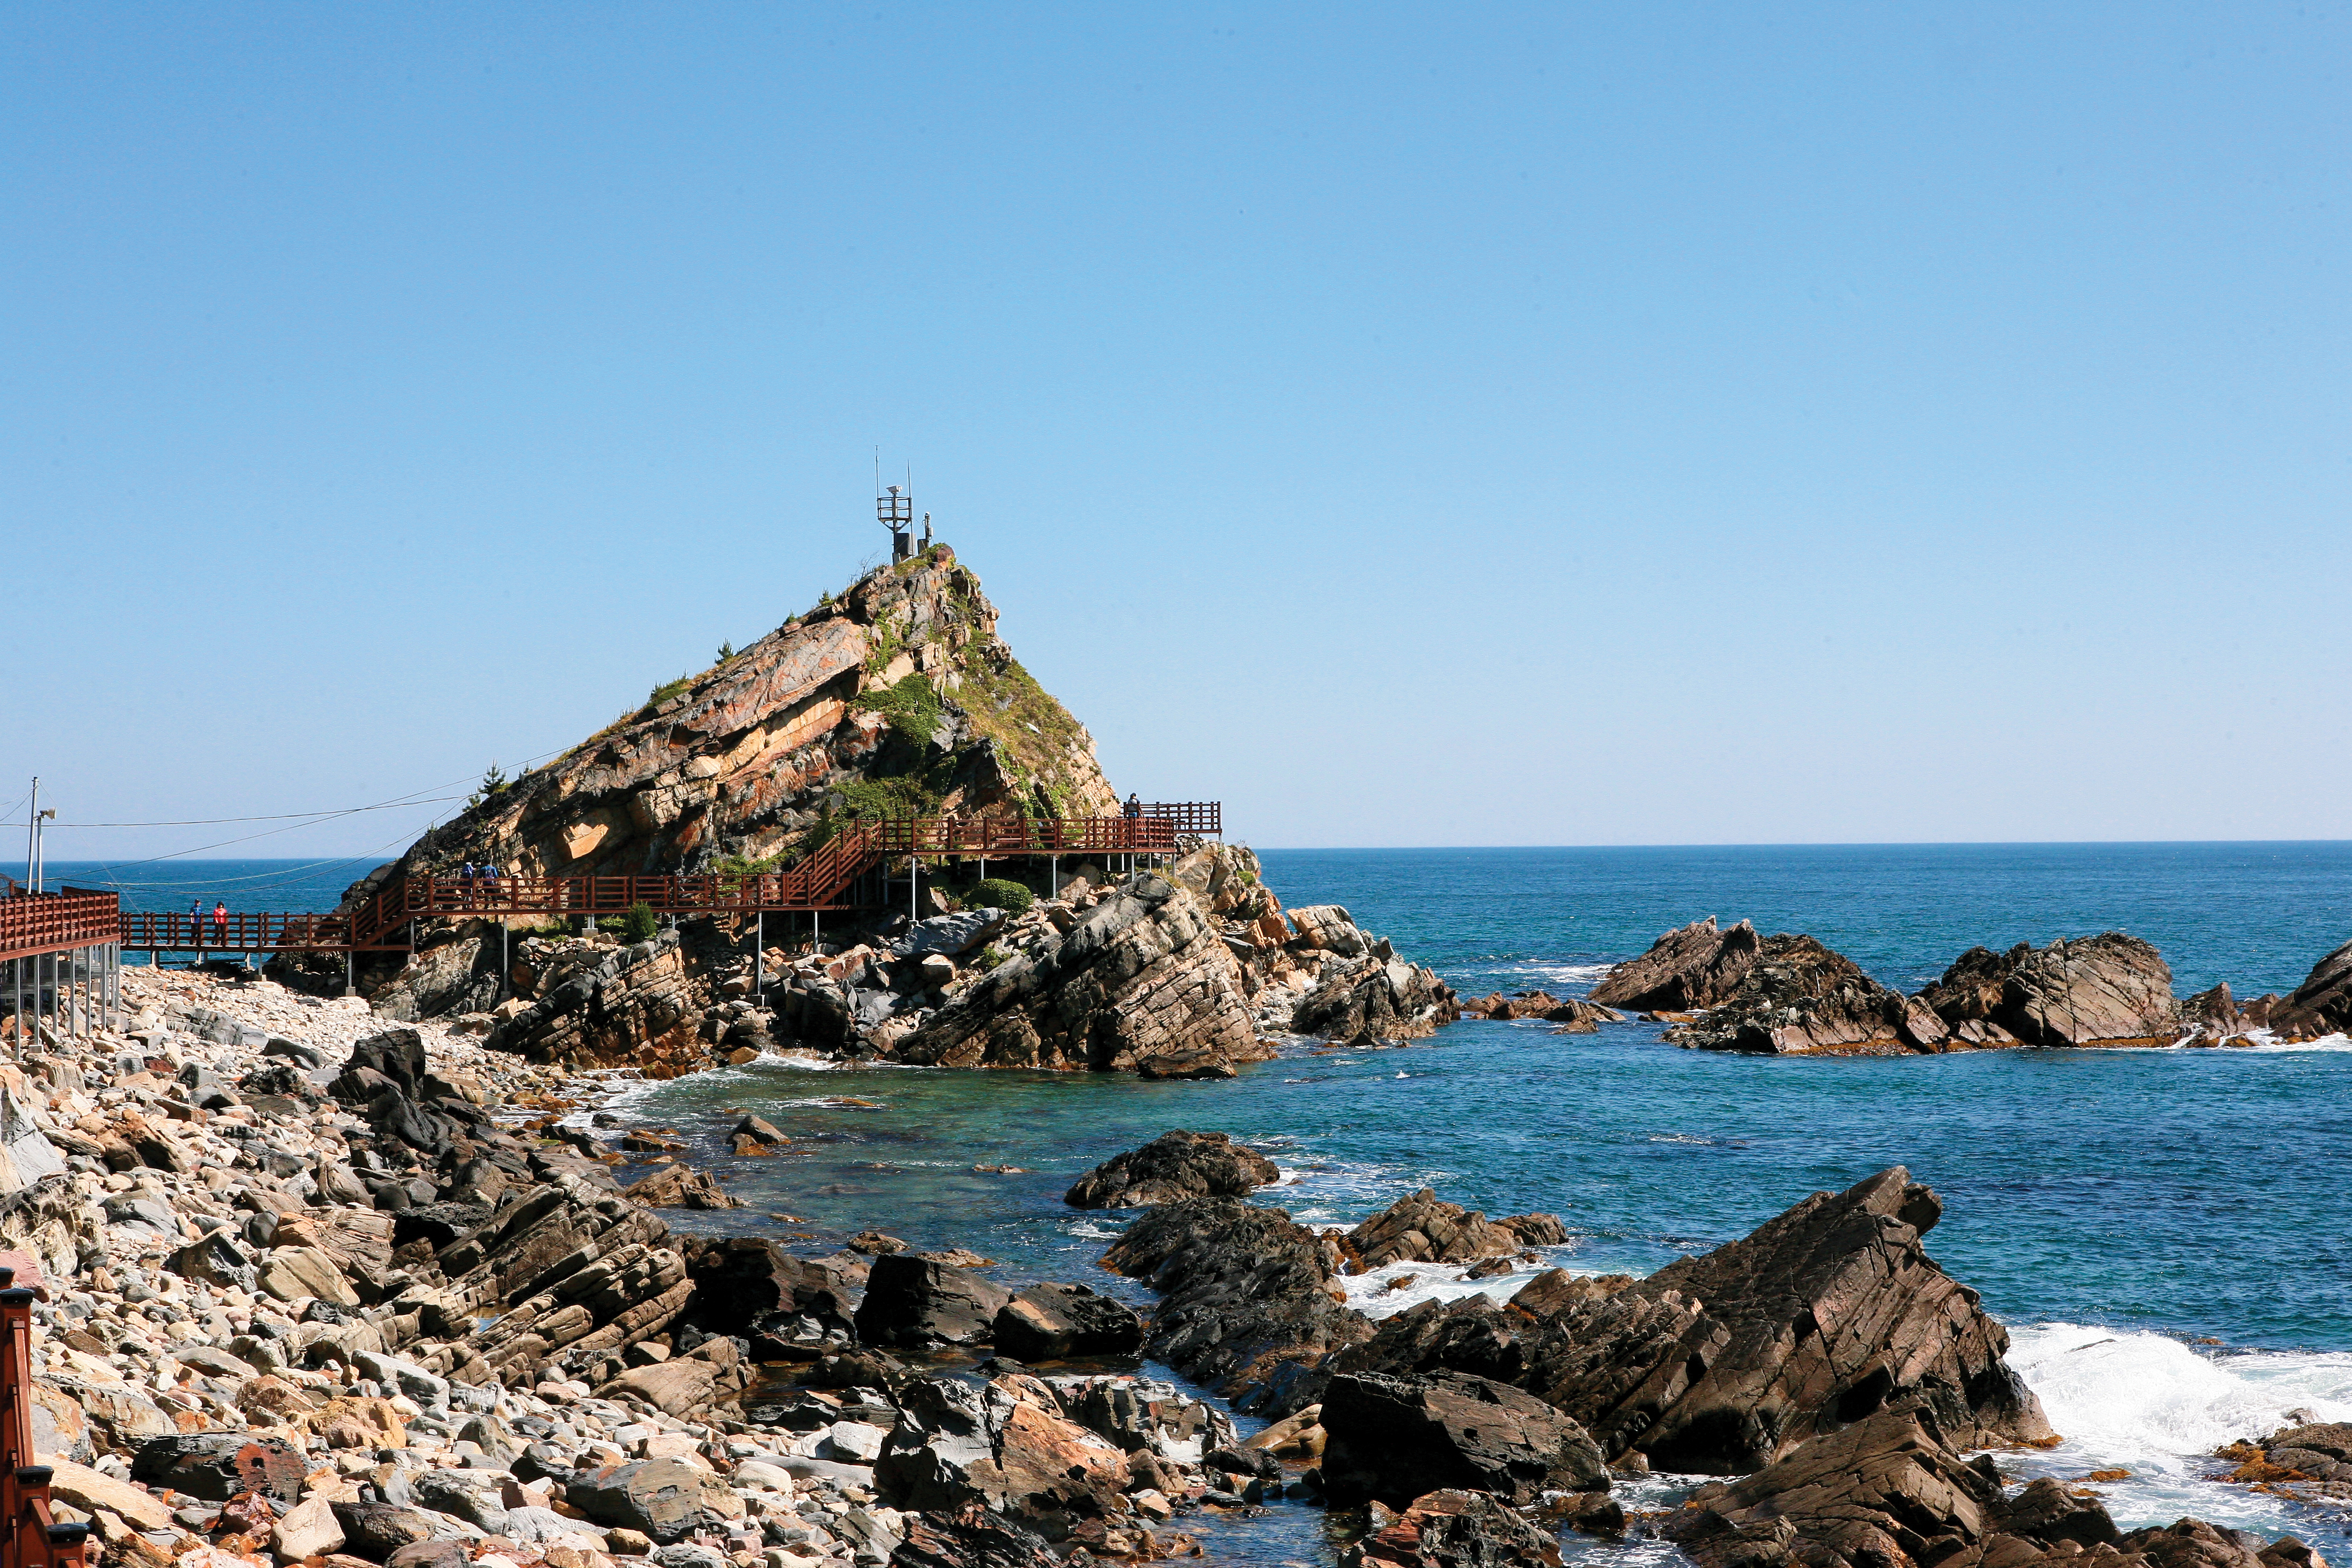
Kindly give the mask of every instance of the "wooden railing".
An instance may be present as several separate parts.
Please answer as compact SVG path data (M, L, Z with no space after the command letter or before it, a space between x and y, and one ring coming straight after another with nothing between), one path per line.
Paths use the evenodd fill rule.
M0 899L0 959L25 957L114 942L119 938L119 897L114 893L68 888L57 892L30 893L17 886L9 897Z
M49 1496L53 1468L41 1464L33 1439L34 1382L32 1366L31 1310L36 1290L15 1283L15 1270L0 1267L0 1509L6 1516L5 1544L0 1546L0 1568L82 1568L89 1524L56 1522Z
M1181 835L1218 833L1218 803L1142 806L1139 816L1095 818L992 819L938 816L854 821L841 825L827 841L786 869L729 876L411 877L381 889L350 916L290 913L132 913L121 916L121 942L127 949L179 951L364 950L406 946L405 927L421 919L535 916L560 919L622 913L641 901L660 914L745 914L848 909L855 882L887 858L913 856L930 858L1174 853Z

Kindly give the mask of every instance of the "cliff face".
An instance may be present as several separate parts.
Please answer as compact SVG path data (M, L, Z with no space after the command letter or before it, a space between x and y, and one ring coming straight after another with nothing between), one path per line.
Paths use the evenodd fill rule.
M784 856L819 833L829 817L953 811L979 817L1115 816L1119 799L1101 773L1088 732L1024 670L996 631L998 614L973 573L941 544L908 562L882 568L702 674L656 689L648 701L565 754L483 798L351 890L357 898L410 872L448 871L464 860L494 861L512 875L550 876L687 873Z

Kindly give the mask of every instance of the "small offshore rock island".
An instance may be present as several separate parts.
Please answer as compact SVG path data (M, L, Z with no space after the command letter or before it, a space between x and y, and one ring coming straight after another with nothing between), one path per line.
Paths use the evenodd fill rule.
M1120 1226L1090 1247L1087 1276L1010 1277L971 1245L919 1249L891 1235L892 1215L823 1242L792 1214L755 1215L676 1132L599 1110L611 1087L798 1058L821 1067L964 1068L1079 1074L1210 1112L1221 1080L1289 1053L1423 1041L1467 1013L1589 1034L1640 1009L1690 1044L1757 1055L1938 1054L1965 1047L2168 1042L2193 1022L2217 1043L2262 1028L2341 1026L2352 947L2253 1016L2221 988L2179 1004L2155 950L2123 935L1962 956L1934 986L1905 997L1812 939L1696 921L1612 969L1585 1000L1498 993L1471 1005L1333 903L1286 910L1251 851L1196 835L1160 858L950 858L906 871L907 891L797 931L732 916L587 932L459 911L421 921L415 951L359 967L281 958L265 978L130 970L121 1011L82 1037L16 1030L17 1061L0 1069L0 1248L37 1294L30 1400L54 1494L113 1561L196 1568L1038 1568L1181 1556L1289 1563L1253 1535L1281 1506L1320 1510L1317 1552L1346 1568L1528 1568L1669 1554L1711 1568L2314 1568L2322 1559L2294 1534L2258 1536L2191 1519L2125 1531L2092 1489L2014 1469L2063 1437L2010 1360L2010 1333L1926 1249L1947 1203L1902 1164L1753 1215L1750 1233L1636 1278L1547 1267L1568 1233L1553 1213L1489 1216L1420 1189L1349 1226L1318 1225L1261 1200L1286 1174L1268 1152L1220 1131L1176 1128L1081 1175L1058 1202ZM1119 814L1087 731L1014 660L977 577L942 544L892 563L480 798L346 894L356 907L393 882L489 863L509 876L762 875L878 816L1017 822ZM2229 1450L2230 1482L2306 1503L2352 1482L2352 1427L2302 1421ZM1350 1288L1404 1264L1506 1286L1375 1316ZM801 1129L776 1108L728 1113L728 1161L780 1166Z

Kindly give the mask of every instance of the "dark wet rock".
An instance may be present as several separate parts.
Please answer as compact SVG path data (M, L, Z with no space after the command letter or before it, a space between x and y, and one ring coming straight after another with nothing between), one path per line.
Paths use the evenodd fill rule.
M1614 966L1588 995L1593 1005L1643 1011L1689 1011L1717 1005L1735 990L1759 955L1761 942L1750 921L1742 921L1727 931L1718 931L1715 917L1662 934L1645 953Z
M884 1255L874 1259L863 1300L854 1316L857 1335L865 1343L896 1349L929 1349L947 1345L987 1342L998 1311L1013 1299L1010 1291L971 1271L928 1260L912 1253Z
M2229 1479L2242 1484L2274 1486L2281 1483L2316 1482L2319 1495L2352 1498L2352 1423L2323 1423L2283 1428L2253 1443L2237 1443L2220 1450L2220 1457L2237 1461L2239 1468Z
M1414 1499L1401 1516L1369 1533L1341 1555L1341 1568L1559 1568L1562 1557L1556 1539L1510 1506L1484 1492L1450 1489L1432 1491Z
M2149 1041L2169 1043L2178 1037L2179 1019L2168 967L2151 944L2112 931L2095 937L2055 942L2039 950L2022 942L2000 954L1978 946L1962 954L1919 998L1957 1031L1968 1024L1996 1026L2024 1045L2047 1047Z
M1578 1280L1552 1273L1529 1283L1507 1308L1479 1299L1423 1304L1384 1321L1370 1342L1342 1352L1333 1369L1408 1374L1453 1368L1511 1382L1538 1394L1583 1425L1612 1461L1637 1451L1655 1468L1717 1474L1752 1471L1788 1453L1811 1434L1857 1420L1903 1396L1925 1401L1945 1431L1973 1446L2042 1441L2053 1435L2036 1399L2006 1364L2007 1332L1980 1309L1976 1292L1952 1280L1926 1253L1920 1238L1941 1216L1940 1199L1895 1166L1839 1194L1815 1194L1744 1238L1700 1257L1680 1259L1642 1280Z
M1134 1222L1101 1260L1108 1268L1148 1281L1161 1298L1146 1342L1147 1353L1223 1394L1238 1407L1279 1415L1313 1403L1320 1389L1313 1369L1330 1351L1370 1337L1371 1324L1342 1301L1339 1243L1291 1220L1286 1212L1224 1198L1198 1198L1154 1208Z
M1042 1536L979 1505L971 1505L955 1510L921 1512L907 1521L907 1535L889 1558L892 1568L1058 1568L1059 1561Z
M659 1458L615 1466L576 1477L565 1489L566 1500L589 1520L605 1526L639 1530L657 1543L676 1542L698 1531L720 1529L741 1510L728 1484L708 1469L677 1458Z
M1198 1196L1244 1196L1255 1187L1277 1182L1281 1173L1274 1162L1234 1142L1225 1133L1175 1131L1165 1133L1140 1148L1113 1157L1080 1178L1065 1194L1065 1203L1078 1208L1131 1207L1164 1204Z
M1601 1450L1579 1425L1535 1395L1503 1383L1450 1370L1429 1376L1397 1378L1370 1373L1333 1376L1322 1398L1321 1422L1327 1436L1321 1475L1326 1496L1335 1504L1347 1505L1375 1499L1400 1508L1433 1487L1491 1492L1517 1505L1533 1503L1543 1492L1606 1490L1609 1478Z
M683 1251L696 1289L686 1318L704 1331L754 1338L754 1360L807 1359L846 1349L856 1339L854 1322L869 1275L867 1259L845 1253L814 1259L796 1257L766 1237L733 1237L686 1242Z
M2352 942L2347 942L2322 958L2297 989L2268 1008L2264 1024L2281 1037L2290 1039L2312 1038L2352 1029Z
M1424 1188L1402 1199L1356 1226L1344 1239L1352 1272L1363 1272L1392 1262L1410 1261L1459 1264L1515 1254L1530 1247L1560 1245L1567 1239L1565 1228L1555 1215L1535 1213L1490 1221L1481 1213L1439 1200L1432 1189Z
M435 1515L424 1510L381 1500L336 1500L331 1505L336 1521L344 1533L344 1552L371 1562L383 1563L400 1550L430 1540L435 1529Z
M1901 1054L1946 1048L1949 1026L1930 1008L1877 983L1848 959L1809 936L1777 934L1760 939L1754 960L1733 988L1695 1022L1680 1026L1667 1037L1675 1043L1699 1048L1765 1054Z
M1126 1306L1079 1285L1041 1284L1015 1295L994 1314L992 1341L999 1353L1024 1362L1064 1359L1075 1355L1132 1355L1139 1350L1143 1331L1140 1319Z

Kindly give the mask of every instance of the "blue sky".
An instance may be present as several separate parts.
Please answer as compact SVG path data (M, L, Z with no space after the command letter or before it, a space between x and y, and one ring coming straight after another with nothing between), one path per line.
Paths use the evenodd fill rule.
M869 510L876 445L989 587L1017 653L1092 729L1115 784L1157 798L1223 797L1235 835L1265 845L2352 837L2343 585L2352 573L2346 173L2352 30L2343 5L1271 7L124 6L0 6L0 517L16 627L1 652L0 803L37 770L68 821L151 821L329 808L419 792L559 749L846 581L883 540ZM362 853L403 841L442 805L300 827L225 853ZM52 856L160 854L210 839L182 828L58 834Z

